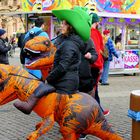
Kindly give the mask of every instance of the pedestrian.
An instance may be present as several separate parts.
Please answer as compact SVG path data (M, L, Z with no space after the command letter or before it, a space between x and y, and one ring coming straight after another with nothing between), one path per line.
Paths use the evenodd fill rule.
M37 18L35 21L35 26L28 31L24 34L21 34L21 38L20 36L19 39L18 43L21 47L20 58L21 63L24 65L26 60L28 59L28 55L27 54L24 50L25 43L29 40L36 36L45 36L43 37L49 38L48 34L44 31L45 25L46 24L44 19L42 18ZM34 76L40 79L41 79L42 75L40 70L35 70L27 69L28 72Z
M93 40L95 47L95 49L98 55L98 57L96 61L97 62L92 63L91 65L91 69L92 77L94 81L94 92L92 94L93 98L94 96L96 100L99 104L104 114L104 115L108 115L109 114L109 110L103 110L103 109L100 104L100 98L98 94L98 83L100 79L101 74L103 69L103 64L104 62L103 57L101 53L101 51L103 51L104 50L103 39L101 34L98 29L100 19L99 18L97 14L96 13L92 13L91 16L92 20L91 33L91 39Z
M90 93L88 92L92 91L93 87L93 79L91 73L91 69L90 64L96 61L97 57L97 55L96 51L94 47L93 41L90 38L88 41L84 43L86 45L82 46L79 46L80 51L80 55L81 61L80 59L79 74L79 91L81 92ZM62 35L58 36L57 35L56 41L55 39L54 45L58 48L60 44L61 44L63 39Z
M81 48L81 60L79 70L79 90L80 92L84 92L90 94L91 91L92 93L93 87L93 83L94 83L91 72L91 67L90 65L96 61L98 56L94 47L94 43L93 43L92 39L89 39L85 44L84 48Z
M84 48L81 48L81 60L79 70L79 90L80 92L84 92L90 95L91 95L91 94L94 89L93 90L94 81L92 77L91 71L91 67L90 65L96 61L98 57L98 56L94 47L94 43L93 43L92 39L89 39L85 44ZM84 134L80 134L80 139L78 140L82 140L86 139L86 136L88 135Z
M115 48L113 41L110 36L110 30L105 30L103 31L103 35L104 35L106 39L104 40L106 40L105 43L105 47L107 47L109 54L109 55L108 59L104 61L103 70L100 81L101 83L101 85L109 85L108 80L109 70L110 62L111 62L113 58L113 54L117 59L119 57Z
M79 74L80 54L80 46L84 47L85 43L88 39L89 41L90 33L90 27L89 20L90 22L90 17L83 8L79 7L74 7L74 9L72 9L52 10L52 12L60 21L61 19L61 31L62 35L61 38L61 42L57 48L57 50L55 56L54 65L46 80L46 83L48 83L55 87L57 93L64 94L73 94L77 92L79 87ZM38 99L35 95L31 95L29 100L25 103L26 102L18 102L15 106L20 110L23 112L30 113L37 102L39 98Z
M48 83L52 84L56 89L57 93L74 94L72 93L78 92L77 91L79 87L79 65L81 60L80 57L80 52L81 48L85 47L85 45L84 40L85 42L89 39L90 31L90 25L88 24L88 20L90 20L88 13L86 13L83 9L79 7L76 7L72 10L54 10L53 12L56 17L61 20L61 34L63 34L59 37L59 41L55 42L56 45L57 43L57 49L55 58L54 62L54 66L47 78ZM83 13L84 19L82 16Z
M11 47L7 41L6 43L6 39L7 35L6 37L6 31L4 29L0 29L0 63L3 64L9 64L8 55L8 51L10 51Z

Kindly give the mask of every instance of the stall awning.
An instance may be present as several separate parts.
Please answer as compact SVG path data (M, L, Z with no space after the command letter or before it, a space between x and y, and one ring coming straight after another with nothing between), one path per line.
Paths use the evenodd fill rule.
M14 16L19 15L32 14L51 14L52 13L51 10L46 10L48 11L44 11L38 12L40 11L36 12L38 11L25 12L0 12L0 15L11 16L16 15Z
M96 13L101 17L107 17L122 18L127 18L136 19L140 19L140 15L136 14L128 14L114 13L100 12ZM48 11L44 11L38 12L40 11L36 12L38 11L24 12L0 12L0 15L5 15L10 16L17 15L32 14L52 14L52 11L50 10L46 10Z
M127 18L136 19L140 19L140 15L136 14L128 14L114 13L100 12L98 12L98 15L102 17L108 17L121 18Z

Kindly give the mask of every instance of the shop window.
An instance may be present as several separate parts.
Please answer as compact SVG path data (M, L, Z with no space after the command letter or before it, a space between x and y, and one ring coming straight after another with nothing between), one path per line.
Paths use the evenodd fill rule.
M138 49L139 47L140 32L140 30L139 25L131 26L130 24L127 28L126 33L127 37L126 35L126 43L127 49Z
M6 0L5 1L1 1L1 5L6 6L8 5L8 1Z
M13 5L17 5L17 0L13 0Z

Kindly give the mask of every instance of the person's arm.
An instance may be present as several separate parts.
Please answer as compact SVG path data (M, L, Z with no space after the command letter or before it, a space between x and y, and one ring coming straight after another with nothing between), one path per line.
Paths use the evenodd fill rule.
M71 64L71 62L73 59L73 58L75 51L74 47L71 46L75 44L72 44L71 42L71 44L67 42L68 43L62 44L65 45L61 48L61 52L62 56L61 54L60 58L61 56L59 64L53 68L51 72L49 74L46 80L51 84L53 82L59 80L62 76L63 78L63 76L67 71Z
M84 57L85 55L85 57L91 64L97 60L98 56L95 49L93 41L90 39L89 40L86 44L86 51Z
M9 44L8 46L8 42L6 46L5 44L1 39L0 41L0 53L7 53L11 48Z
M113 43L113 41L109 38L107 43L109 47L109 51L117 58L118 58L118 55Z

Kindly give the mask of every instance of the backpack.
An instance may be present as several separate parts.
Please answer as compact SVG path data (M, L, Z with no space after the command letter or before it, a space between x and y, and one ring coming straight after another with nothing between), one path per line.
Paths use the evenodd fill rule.
M25 58L28 58L28 56L26 52L24 51L24 47L27 41L31 40L32 39L36 36L37 36L44 31L40 30L39 31L35 33L34 31L29 32L29 36L25 38L25 36L28 32L22 34L19 38L18 42L21 42L17 44L21 44L19 46L21 49L20 56L20 60L21 64L25 64Z
M17 43L19 48L23 48L24 46L23 45L23 41L25 37L26 33L21 33L18 38L18 42Z
M109 51L107 47L105 46L103 50L101 50L102 58L103 56L104 61L108 60L109 56Z

